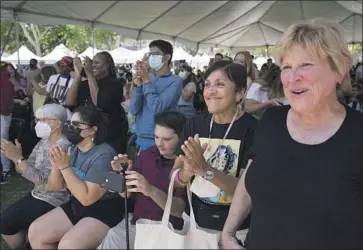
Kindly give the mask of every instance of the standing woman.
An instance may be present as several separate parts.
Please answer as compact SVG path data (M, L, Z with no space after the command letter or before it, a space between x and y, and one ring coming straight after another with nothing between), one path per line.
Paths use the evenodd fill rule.
M74 60L75 76L75 80L66 98L66 104L71 107L88 106L88 105L93 106L101 110L108 115L109 124L107 130L106 143L113 147L117 153L125 153L127 141L128 125L127 117L125 111L121 105L124 98L123 93L123 86L120 80L117 79L116 74L116 68L112 56L107 52L101 52L96 54L92 60L87 57L82 64L80 59L76 57ZM85 78L81 75L83 68L85 73Z
M358 112L346 107L339 103L336 93L337 85L341 84L349 70L350 55L342 32L337 24L314 20L303 24L292 25L284 34L276 46L276 60L282 67L281 79L285 94L291 106L269 108L261 118L250 153L249 165L238 184L229 214L222 235L222 244L225 249L238 249L239 247L234 237L234 232L253 208L252 217L247 245L247 249L362 249L363 221L363 201L362 197L363 177L363 116Z
M253 60L251 54L247 51L242 51L240 52L239 52L235 55L234 62L241 65L245 67L247 71L247 90L258 76L258 72L254 65L253 64Z
M196 83L194 81L192 73L192 69L190 66L184 65L183 65L180 70L179 75L183 80L183 84L182 93L180 97L178 102L177 111L189 118L195 115L196 113L193 103L194 96L197 91Z
M245 96L247 84L247 75L244 67L229 61L221 60L212 64L205 74L206 80L203 94L208 108L208 113L198 115L188 120L180 137L181 147L180 151L186 155L177 158L173 168L181 168L176 179L176 185L185 186L188 182L192 181L191 189L193 193L192 200L193 209L197 223L200 227L222 231L239 178L247 163L246 154L251 145L255 128L257 124L257 120L249 114L243 111L240 104ZM246 229L249 225L248 221L237 229L240 240L244 240ZM201 149L207 145L205 152Z

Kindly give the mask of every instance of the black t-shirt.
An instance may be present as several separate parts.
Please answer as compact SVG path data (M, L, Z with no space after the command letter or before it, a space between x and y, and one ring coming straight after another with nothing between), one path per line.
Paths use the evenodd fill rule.
M123 98L123 87L121 83L117 78L109 76L104 77L104 78L97 80L99 90L97 98L97 108L98 108L108 115L109 125L107 131L107 138L118 137L122 137L126 136L128 129L128 124L126 115L124 110L121 105ZM81 106L94 105L92 101L89 87L88 80L86 80L81 82L78 90L77 101L77 106Z
M248 160L246 155L252 143L253 139L254 131L257 125L257 120L251 114L246 113L235 121L223 145L220 145L225 134L230 124L221 124L213 123L211 135L211 148L204 156L209 164L217 165L217 169L229 175L237 177L240 175L240 170L245 168ZM222 230L229 211L232 198L221 190L216 197L208 198L200 198L193 194L193 205L196 221L199 226L206 228L218 230ZM194 137L198 133L202 144L208 143L210 123L212 116L211 114L201 114L189 119L186 124L180 138L180 143L183 143L190 136ZM250 220L247 220L241 228L247 228ZM178 154L182 153L180 147L178 147ZM217 149L219 149L218 155L216 155Z
M252 200L252 217L248 240L248 249L362 249L363 223L362 217L363 209L363 199L362 195L363 179L363 116L347 107L347 115L340 129L329 140L317 145L306 145L293 140L288 132L286 123L289 106L283 107L269 108L262 117L256 132L253 146L250 151L250 155L253 161L246 175L245 184Z

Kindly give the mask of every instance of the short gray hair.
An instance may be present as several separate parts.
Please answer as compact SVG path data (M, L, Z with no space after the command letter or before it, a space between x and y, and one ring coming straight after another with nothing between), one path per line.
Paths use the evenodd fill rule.
M60 120L63 124L64 123L67 121L67 113L66 109L62 106L58 104L46 104L38 109L35 114L35 117L39 119L44 118Z

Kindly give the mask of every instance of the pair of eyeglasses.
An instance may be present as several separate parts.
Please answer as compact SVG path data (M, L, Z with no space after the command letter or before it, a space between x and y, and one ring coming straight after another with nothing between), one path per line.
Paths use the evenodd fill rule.
M79 127L81 125L91 126L92 127L93 125L86 123L78 121L67 121L66 120L65 125L69 126L72 125L74 127Z
M34 119L35 123L42 122L44 122L48 120L50 121L54 121L57 119L44 118L38 119L40 118L36 118Z

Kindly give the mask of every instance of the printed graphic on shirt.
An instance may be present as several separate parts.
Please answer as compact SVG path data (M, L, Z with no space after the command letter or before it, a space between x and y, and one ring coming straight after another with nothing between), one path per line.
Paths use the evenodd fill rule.
M74 79L72 78L69 79L68 84L67 82L68 78L60 77L59 74L57 75L52 75L49 79L47 85L47 91L50 95L52 99L57 100L59 103L64 104L66 97L67 93L72 85Z
M241 144L241 140L225 139L223 145L221 145L223 139L210 139L209 146L205 152L204 156L208 164L214 168L226 174L227 175L236 176L239 159L239 153ZM221 190L215 197L207 197L201 198L209 203L224 204L230 204L232 201L232 196ZM201 144L208 143L209 139L207 138L200 138Z
M54 87L54 90L51 94L51 97L62 102L64 101L66 93L68 92L66 91L65 90L66 86L62 86L58 84L55 87L53 86L50 87L52 90Z
M86 174L83 172L78 168L72 167L73 170L76 175L83 181L85 180Z

